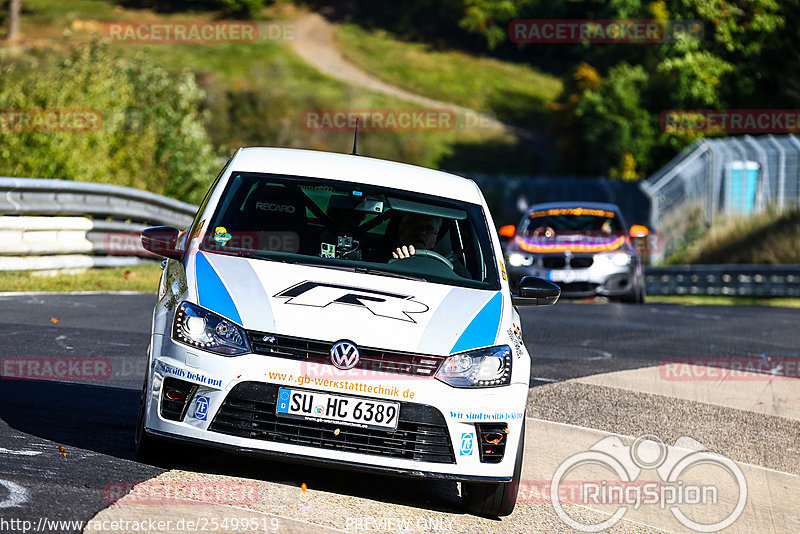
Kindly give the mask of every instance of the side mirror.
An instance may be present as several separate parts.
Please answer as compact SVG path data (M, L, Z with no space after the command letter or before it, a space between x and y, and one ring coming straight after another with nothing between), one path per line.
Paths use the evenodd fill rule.
M512 304L519 306L538 306L555 304L560 296L561 290L556 284L540 278L531 276L524 276L519 283L519 296L512 296Z
M143 229L141 233L141 240L143 248L152 253L163 257L176 259L182 257L182 252L177 250L177 241L179 234L179 230L173 227L161 226Z
M646 237L651 233L648 228L642 225L633 225L630 227L629 234L630 236L635 238Z

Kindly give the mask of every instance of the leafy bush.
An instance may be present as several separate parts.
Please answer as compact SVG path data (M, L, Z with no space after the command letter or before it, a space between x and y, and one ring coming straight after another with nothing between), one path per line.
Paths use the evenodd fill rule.
M37 60L0 66L0 78L9 83L0 84L0 109L32 112L37 109L52 110L90 110L103 118L98 128L49 128L15 127L7 121L0 124L0 174L8 176L52 178L118 184L144 189L190 202L199 202L220 163L204 127L204 117L200 110L203 94L188 71L173 76L140 54L133 60L120 59L103 46L94 44L76 49L66 58Z

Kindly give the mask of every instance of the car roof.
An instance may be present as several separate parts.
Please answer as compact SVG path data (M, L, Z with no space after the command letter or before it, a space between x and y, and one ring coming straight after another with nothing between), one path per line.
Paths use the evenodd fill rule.
M611 203L591 202L586 202L571 201L567 202L551 202L531 205L528 210L530 212L545 209L572 208L582 208L612 211L619 213L621 212L620 208L616 205Z
M443 172L412 165L356 155L299 149L251 147L239 149L230 165L233 172L254 172L290 175L356 182L371 185L387 187L448 198L476 204L483 203L479 188L472 180Z

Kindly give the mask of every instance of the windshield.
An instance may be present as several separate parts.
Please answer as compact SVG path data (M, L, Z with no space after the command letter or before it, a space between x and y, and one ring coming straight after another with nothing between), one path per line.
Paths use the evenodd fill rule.
M532 211L522 223L518 235L528 240L543 240L561 238L568 238L572 236L595 237L599 238L610 237L618 237L625 232L621 222L614 212L600 209L576 208L557 208Z
M480 206L447 199L361 184L291 176L250 173L233 173L205 232L200 248L210 252L241 255L260 259L319 265L323 267L343 269L484 289L500 289L499 283L489 239L488 228ZM204 223L200 221L196 233L203 229Z

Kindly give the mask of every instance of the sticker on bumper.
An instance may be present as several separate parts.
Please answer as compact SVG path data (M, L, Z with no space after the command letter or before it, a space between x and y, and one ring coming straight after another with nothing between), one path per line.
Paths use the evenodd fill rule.
M473 455L473 444L474 442L472 433L462 433L461 437L460 454L462 456L469 456Z
M205 396L196 397L194 406L193 417L196 419L205 421L207 418L209 402L209 397Z

